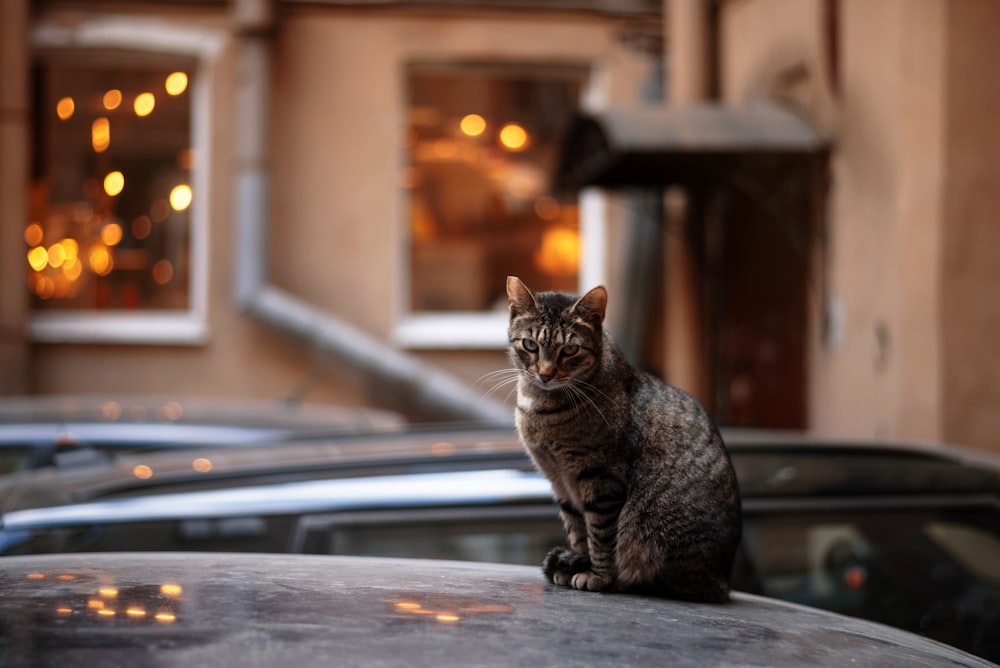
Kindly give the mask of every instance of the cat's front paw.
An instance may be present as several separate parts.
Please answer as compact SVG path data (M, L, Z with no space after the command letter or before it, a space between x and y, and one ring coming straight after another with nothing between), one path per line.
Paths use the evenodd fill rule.
M584 571L576 574L572 576L571 585L574 589L594 592L603 591L609 589L613 580L609 577L596 574L592 571Z

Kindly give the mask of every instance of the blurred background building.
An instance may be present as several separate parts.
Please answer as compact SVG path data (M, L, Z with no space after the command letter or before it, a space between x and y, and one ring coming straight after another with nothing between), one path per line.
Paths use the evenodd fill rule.
M0 389L5 394L144 392L270 397L395 408L415 419L506 418L508 391L490 372L507 367L504 277L515 273L534 288L578 291L603 282L611 289L610 327L637 363L698 395L722 424L957 442L1000 450L1000 364L991 338L1000 322L1000 173L991 164L1000 151L1000 79L991 70L1000 59L1000 4L990 0L549 0L343 2L336 0L4 0L0 15ZM664 135L682 137L662 162L646 163L619 187L558 188L556 180L590 149L572 144L571 117L646 109L664 111L637 141L653 149ZM797 155L759 149L771 134L746 122L763 109L814 136L813 150ZM723 147L713 143L717 117L737 136Z

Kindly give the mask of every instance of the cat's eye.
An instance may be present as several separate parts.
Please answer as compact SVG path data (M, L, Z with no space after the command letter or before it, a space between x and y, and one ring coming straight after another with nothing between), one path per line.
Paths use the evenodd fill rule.
M535 340L528 338L523 338L521 341L522 346L526 351L531 352L538 352L538 344Z
M577 354L580 348L578 344L567 344L562 347L560 351L561 355L565 357L571 357Z

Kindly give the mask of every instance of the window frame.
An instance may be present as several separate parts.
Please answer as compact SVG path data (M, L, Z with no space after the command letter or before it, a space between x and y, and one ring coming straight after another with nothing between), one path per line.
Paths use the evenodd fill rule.
M409 255L408 209L406 191L400 188L397 192L400 215L400 237L398 260L400 272L397 282L397 314L392 333L394 343L406 349L463 349L480 350L503 349L508 346L507 331L509 316L506 310L451 312L415 312L409 302L411 271ZM579 228L581 243L580 269L578 275L578 289L581 293L597 285L606 283L608 196L598 188L585 188L579 192ZM596 63L591 63L581 94L579 109L591 109L603 106L607 92L602 85L607 76ZM410 163L408 154L402 153L400 169L408 167ZM400 76L401 86L406 79L404 72ZM405 106L409 102L404 99L402 112L405 116Z
M203 27L191 27L159 18L141 18L117 16L100 16L69 24L50 17L41 19L34 24L31 37L33 55L58 50L83 54L110 49L125 49L144 53L193 57L197 64L191 87L191 146L198 158L191 170L191 184L196 195L190 207L190 264L188 307L182 310L155 310L131 312L96 311L30 311L27 328L31 341L46 343L117 343L202 345L209 339L208 314L209 229L210 178L212 159L210 152L212 94L212 65L228 39L225 32Z

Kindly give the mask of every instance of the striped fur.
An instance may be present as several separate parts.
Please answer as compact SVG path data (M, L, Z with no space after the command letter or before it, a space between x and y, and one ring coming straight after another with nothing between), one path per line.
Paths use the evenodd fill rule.
M532 293L518 278L507 278L510 313L509 354L519 372L516 420L519 435L536 466L548 477L567 535L567 546L554 548L542 563L545 574L554 583L592 591L639 592L687 600L714 602L728 601L730 572L741 529L740 501L734 471L719 432L701 405L688 394L630 366L603 327L608 292L600 286L580 297L559 293Z

